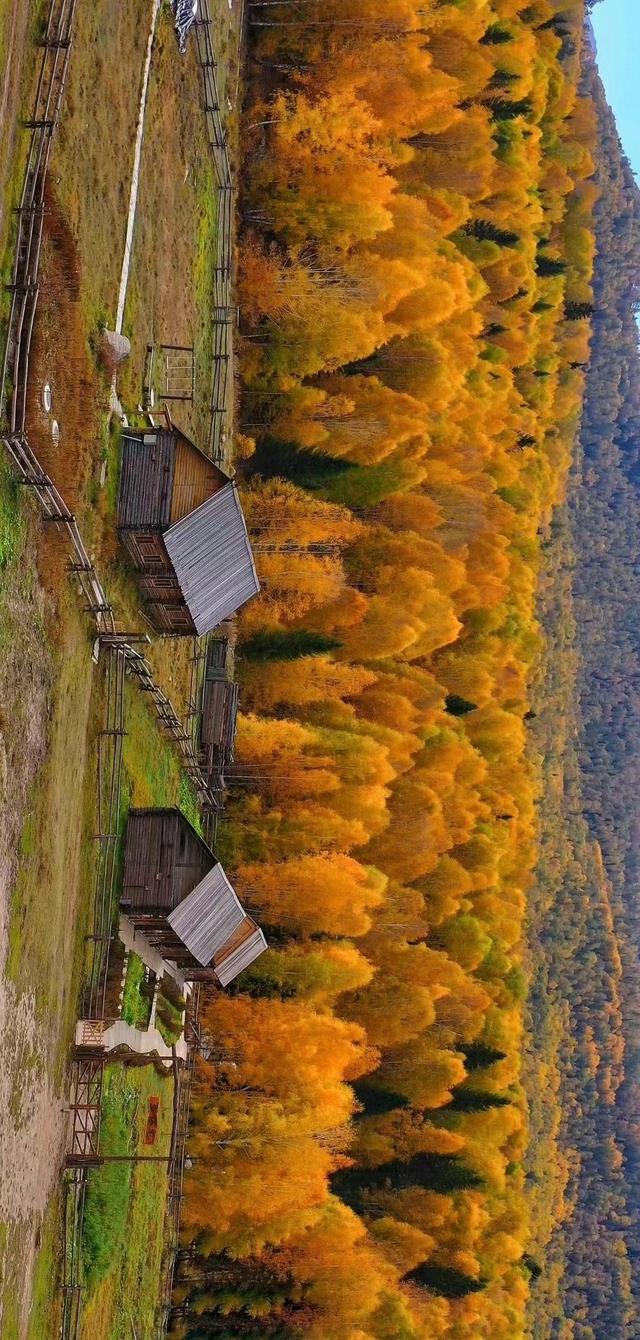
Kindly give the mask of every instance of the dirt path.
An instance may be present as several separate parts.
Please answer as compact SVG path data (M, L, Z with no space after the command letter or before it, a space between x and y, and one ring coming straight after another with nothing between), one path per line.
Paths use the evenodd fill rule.
M6 210L5 191L14 151L17 122L20 105L23 73L28 52L27 33L28 23L32 7L31 0L0 0L0 67L2 71L0 101L0 251L3 247L6 230Z
M12 3L9 16L10 26L3 52L5 64L2 92L0 99L0 124L4 124L15 65L15 49L16 33L20 12L20 6Z
M44 753L49 672L48 658L34 635L40 613L40 592L29 601L23 575L9 569L3 572L0 620L5 644L0 675L0 1169L0 1219L5 1226L6 1244L2 1262L0 1297L0 1333L5 1335L4 1298L19 1280L22 1296L14 1310L19 1315L27 1316L37 1232L32 1225L42 1216L51 1187L52 1170L57 1167L63 1126L53 1100L44 1052L39 1038L33 997L22 995L6 973L9 950L10 895L16 872L16 855L29 791ZM16 699L16 686L22 678L18 644L22 641L28 666L23 682L26 696L21 706ZM23 1258L23 1268L17 1279L14 1258L17 1250Z
M41 1223L58 1180L64 1148L66 1119L61 1095L56 1093L48 1072L47 1040L43 1038L36 1016L35 997L27 994L21 995L4 974L4 962L0 967L0 1218L6 1227L8 1244L2 1268L8 1293L16 1288L15 1257L20 1256L20 1298L14 1300L14 1309L19 1318L20 1337L27 1333L33 1277ZM2 939L6 945L6 921L9 869L5 863L0 873L4 923L1 929ZM3 1297L0 1292L0 1333L4 1335Z
M82 616L73 610L71 590L61 605L42 589L35 567L36 530L29 525L24 554L0 572L0 954L0 1333L4 1340L23 1340L27 1335L36 1258L45 1215L58 1188L67 1130L65 1071L68 1036L75 1012L74 959L76 940L73 928L80 900L84 791L88 751L91 668ZM44 628L54 624L58 647L54 650Z

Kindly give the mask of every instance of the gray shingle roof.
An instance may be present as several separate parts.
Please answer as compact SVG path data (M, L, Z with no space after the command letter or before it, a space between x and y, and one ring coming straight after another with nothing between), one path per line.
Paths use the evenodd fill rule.
M268 947L265 937L261 929L251 923L247 930L246 938L215 967L215 972L221 985L225 987L254 962Z
M204 877L196 887L168 917L169 924L197 961L204 966L210 965L215 955L221 951L245 920L246 915L221 865L217 863Z
M163 538L185 600L199 635L209 632L240 609L249 599L258 594L260 589L246 526L235 483L231 480L212 497L166 531Z

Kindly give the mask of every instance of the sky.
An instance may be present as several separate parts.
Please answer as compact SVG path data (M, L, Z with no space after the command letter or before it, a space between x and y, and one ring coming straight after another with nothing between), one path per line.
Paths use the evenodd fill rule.
M599 70L605 86L608 100L615 114L620 135L625 151L640 179L640 0L603 0L595 6L591 15L597 41Z

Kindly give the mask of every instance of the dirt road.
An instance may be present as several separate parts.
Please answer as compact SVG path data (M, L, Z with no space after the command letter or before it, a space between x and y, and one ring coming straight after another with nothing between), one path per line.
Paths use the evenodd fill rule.
M24 84L30 78L34 49L28 39L28 33L33 11L33 0L0 0L0 252L4 250L8 219L7 185L14 157L18 121Z
M82 890L86 771L90 750L91 663L85 625L71 589L59 601L41 587L34 561L38 530L29 526L21 559L0 569L0 940L0 1334L4 1340L24 1340L27 1335L46 1340L45 1332L29 1330L32 1291L37 1255L47 1211L54 1214L67 1133L66 1062L75 1013L78 978L78 916Z

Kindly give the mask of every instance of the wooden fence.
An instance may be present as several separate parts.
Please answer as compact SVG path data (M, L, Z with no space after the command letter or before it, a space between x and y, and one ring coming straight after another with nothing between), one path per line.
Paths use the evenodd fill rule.
M179 1247L180 1224L184 1194L184 1180L189 1130L191 1101L195 1070L196 1055L199 1048L198 1019L200 1004L200 984L194 984L190 1005L185 1036L188 1044L188 1056L187 1065L176 1081L172 1145L168 1176L167 1222L168 1228L163 1275L156 1325L156 1340L163 1340L167 1333L171 1313L175 1271Z
M12 297L3 359L0 395L0 417L4 416L6 391L11 381L13 388L9 409L9 429L12 434L24 433L30 350L39 292L38 276L45 210L44 200L45 184L53 137L58 123L67 75L77 0L51 0L40 44L42 52L31 119L27 123L30 141L22 193L17 213L17 233L12 280L10 286Z
M79 1333L82 1302L82 1274L81 1253L87 1180L86 1169L76 1168L65 1173L63 1188L63 1252L62 1275L63 1308L60 1330L61 1340L74 1340Z

